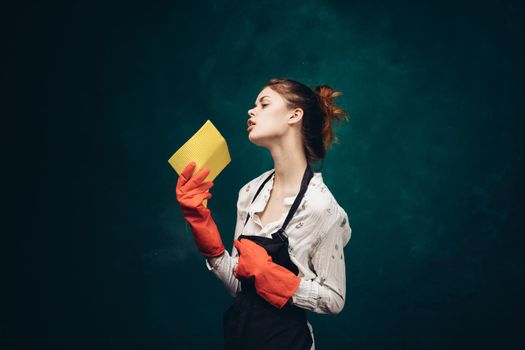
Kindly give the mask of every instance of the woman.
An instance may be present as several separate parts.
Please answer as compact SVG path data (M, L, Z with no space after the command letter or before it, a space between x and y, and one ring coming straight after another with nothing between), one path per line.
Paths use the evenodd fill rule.
M218 277L235 300L223 316L225 349L315 349L312 327L306 317L306 310L318 313L337 314L344 308L346 290L345 267L343 247L349 242L351 231L347 214L324 184L321 173L312 171L309 162L322 159L333 141L337 142L331 123L333 119L349 118L347 113L333 104L333 99L341 94L324 85L313 90L298 82L288 79L271 79L257 97L254 107L248 111L248 136L250 141L269 150L274 162L274 169L266 171L240 188L237 204L237 221L231 255L225 248L209 209L202 205L202 201L213 196L208 192L214 182L203 182L210 170L205 167L194 176L195 163L191 162L181 174L177 184L177 197L185 218L190 224L198 250L206 259L206 266Z

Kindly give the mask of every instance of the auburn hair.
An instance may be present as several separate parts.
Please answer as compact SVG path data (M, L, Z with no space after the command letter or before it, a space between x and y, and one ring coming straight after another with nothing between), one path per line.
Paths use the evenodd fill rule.
M282 78L272 78L264 87L269 87L278 93L286 100L288 109L301 108L303 111L303 121L301 133L306 156L309 161L316 161L324 158L328 149L331 147L332 143L339 143L337 136L332 128L332 120L336 119L338 124L344 120L348 121L349 117L348 113L334 104L333 102L336 97L342 95L342 92L337 92L327 85L322 85L318 86L313 89L299 82L290 79Z

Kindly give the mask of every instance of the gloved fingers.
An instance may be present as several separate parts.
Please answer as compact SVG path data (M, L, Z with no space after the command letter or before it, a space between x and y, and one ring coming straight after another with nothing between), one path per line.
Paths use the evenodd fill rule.
M213 197L213 194L209 192L201 192L203 193L199 193L192 196L184 196L178 200L181 206L194 209L195 208L202 204L202 203L205 199L209 199Z
M181 173L178 179L177 184L177 189L183 192L186 192L200 185L203 181L208 175L211 169L207 168L203 168L193 175L196 165L197 164L193 161L187 165Z
M240 255L242 252L242 242L241 244L239 240L234 240L234 242L233 242L236 249L237 249Z
M204 196L203 195L203 200L209 199L213 197L213 194L209 192L206 192Z
M255 242L251 240L242 238L240 241L242 241L241 243L245 252L249 252L251 254L262 255L264 256L269 255L268 254L265 248Z
M246 271L238 264L234 271L234 275L238 278L247 278Z
M210 173L210 169L208 168L202 168L202 169L191 177L188 182L183 185L183 190L187 191L192 189L200 185L201 185L204 180L208 175Z
M204 192L202 193L197 195L193 197L193 198L197 204L197 205L202 204L200 203L206 199L209 199L213 197L213 195L209 192Z
M234 273L236 277L240 277L247 278L251 277L251 275L247 266L246 265L245 260L242 258L240 256L237 264L234 270Z
M189 180L190 179L195 168L195 162L190 162L181 173L178 178L176 186L176 192L177 198L180 202L180 200L188 191L188 187L186 186Z
M207 181L209 182L204 182L199 185L198 186L194 188L190 191L189 192L199 191L200 192L204 192L210 189L214 186L214 183L211 181Z
M239 265L238 263L234 270L234 274L236 277L240 277L240 274Z
M196 187L189 189L184 190L184 188L177 187L176 190L178 196L183 197L185 196L190 197L195 195L199 193L205 192L212 188L214 186L213 182L209 181L211 182L205 182Z
M189 200L195 196L203 193L207 193L208 190L214 186L213 182L205 182L197 187L186 192L182 189L178 187L176 189L176 195L179 202L183 202Z
M178 180L177 187L181 187L186 184L189 179L191 178L193 173L196 166L196 164L194 161L190 161L192 162L188 163L181 173Z
M239 239L241 240L234 240L234 245L237 249L238 250L240 255L244 254L242 253L244 252L245 254L249 254L250 248L247 244L247 242L251 242L250 240L243 238Z
M253 277L242 265L239 265L235 268L234 273L237 278L242 278L249 279Z

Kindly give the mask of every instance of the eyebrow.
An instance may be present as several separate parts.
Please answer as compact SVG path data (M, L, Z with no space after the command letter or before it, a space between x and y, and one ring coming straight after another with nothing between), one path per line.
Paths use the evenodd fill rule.
M267 95L263 96L259 98L259 102L262 101L263 98L268 97L269 99L269 96L265 96ZM255 103L253 107L256 107L256 105Z

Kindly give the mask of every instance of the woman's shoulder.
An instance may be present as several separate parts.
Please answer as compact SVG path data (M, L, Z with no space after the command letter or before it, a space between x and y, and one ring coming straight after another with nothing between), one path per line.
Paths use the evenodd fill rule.
M335 208L339 206L337 201L332 192L329 188L325 183L322 176L322 172L315 172L313 177L310 182L308 189L305 195L309 200L311 204L312 208L318 211L325 211L330 215Z
M332 231L342 233L343 242L345 246L351 238L351 229L348 215L344 208L341 206L332 192L324 182L320 172L319 175L314 177L311 181L315 180L312 184L308 191L310 192L310 199L317 217L322 218L323 225L326 227L330 227Z

